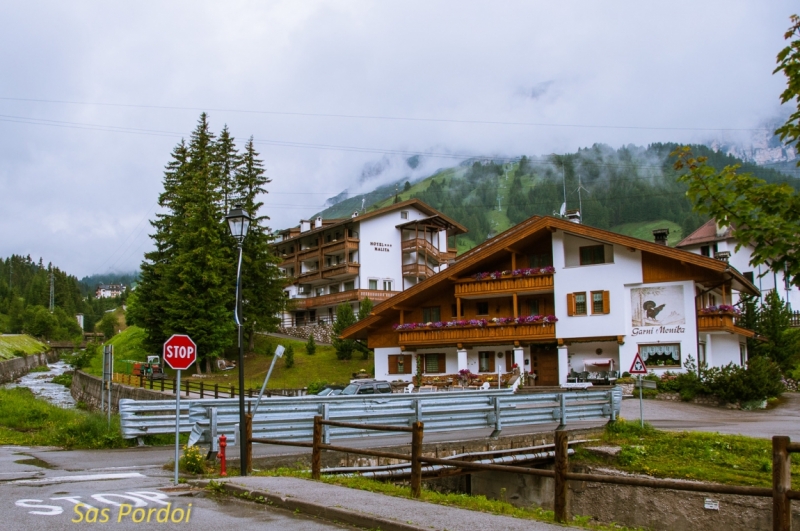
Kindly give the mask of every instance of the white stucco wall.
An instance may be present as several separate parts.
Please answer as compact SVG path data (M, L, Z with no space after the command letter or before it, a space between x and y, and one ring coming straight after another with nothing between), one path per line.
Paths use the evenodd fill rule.
M745 339L737 334L722 333L706 334L707 339L706 346L707 362L709 366L721 367L729 364L740 365L740 343L745 343Z

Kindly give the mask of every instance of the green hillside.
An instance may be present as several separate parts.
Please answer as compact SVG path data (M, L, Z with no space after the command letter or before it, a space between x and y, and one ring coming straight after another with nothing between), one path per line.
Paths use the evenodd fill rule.
M514 162L481 161L442 170L416 183L401 182L384 186L369 194L352 197L318 214L325 218L346 217L360 208L363 197L368 211L389 205L396 201L418 198L467 227L468 234L459 236L455 243L460 254L533 215L557 215L566 198L566 209L581 209L583 224L651 240L654 228L670 228L669 244L673 245L708 220L694 213L685 193L687 188L677 181L678 173L673 169L670 154L678 144L653 144L647 147L627 146L616 150L606 145L595 145L572 154L531 157L524 156ZM785 182L798 189L800 181L773 169L746 163L703 146L693 146L695 154L708 157L710 164L717 168L740 163L744 172L749 172L769 182Z
M36 354L46 350L46 346L32 337L24 334L4 334L0 336L0 359L10 359L21 355Z

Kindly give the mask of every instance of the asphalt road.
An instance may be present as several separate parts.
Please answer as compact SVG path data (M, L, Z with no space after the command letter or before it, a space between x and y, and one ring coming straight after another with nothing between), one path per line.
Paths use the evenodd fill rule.
M244 531L271 529L313 531L354 528L228 497L220 499L202 490L192 490L183 486L176 490L170 483L171 473L159 465L131 464L114 451L73 452L67 469L53 468L53 464L34 458L33 454L62 456L71 452L48 452L42 449L30 449L19 447L0 447L0 513L2 517L1 529L11 531L51 531L92 529L95 525L100 529L138 530L151 527L167 530L217 531L225 529ZM107 460L114 460L116 466L94 466L108 464Z
M762 438L770 438L774 435L784 435L800 442L800 393L785 393L777 405L765 410L746 411L732 410L717 407L678 402L647 399L643 401L645 421L660 429L717 432L725 434L736 434ZM639 399L627 399L623 401L621 415L628 420L639 420Z

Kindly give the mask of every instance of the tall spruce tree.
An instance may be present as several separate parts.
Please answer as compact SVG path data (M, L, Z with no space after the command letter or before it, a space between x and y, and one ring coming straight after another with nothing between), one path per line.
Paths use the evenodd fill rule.
M260 213L263 203L259 199L259 195L267 193L265 185L272 181L265 175L264 165L255 149L252 136L246 143L240 164L234 177L234 189L237 202L251 215L252 219L249 232L243 243L242 287L243 303L244 331L250 350L254 349L255 334L262 331L273 330L277 326L279 313L285 305L284 282L277 265L281 261L270 246L271 238L269 229L265 223L270 218Z

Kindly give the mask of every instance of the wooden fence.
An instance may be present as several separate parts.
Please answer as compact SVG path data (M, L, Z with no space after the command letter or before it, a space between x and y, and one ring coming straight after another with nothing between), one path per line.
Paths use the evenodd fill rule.
M187 398L193 393L197 394L201 398L235 398L238 394L237 387L233 384L208 383L201 381L182 380L180 388ZM122 373L114 373L113 378L114 382L130 386L176 394L176 379L152 379L145 377ZM276 396L298 397L308 395L307 388L285 389L268 389L264 391L267 397ZM251 397L257 396L260 390L256 388L246 388L245 396Z

